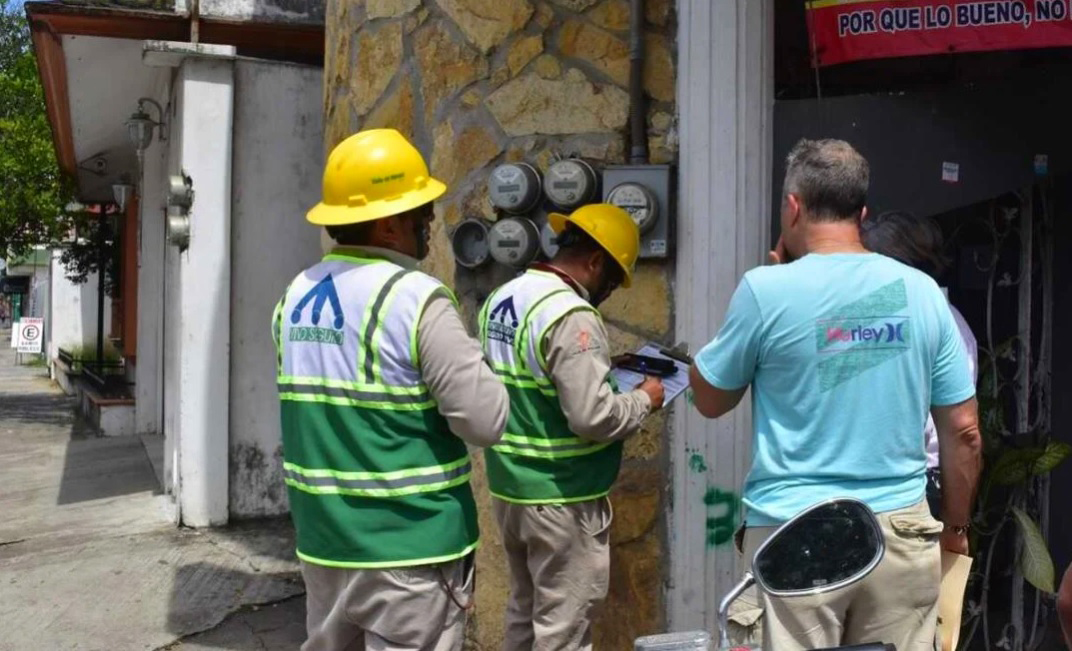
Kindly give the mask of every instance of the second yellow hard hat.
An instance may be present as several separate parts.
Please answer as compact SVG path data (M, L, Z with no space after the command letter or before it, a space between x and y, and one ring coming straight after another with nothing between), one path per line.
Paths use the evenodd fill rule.
M446 185L430 176L427 164L418 150L400 133L393 129L373 129L359 132L348 138L334 148L328 158L323 175L323 200L307 213L308 222L318 225L329 226L359 223L380 219L403 213L435 200L446 192Z
M555 213L549 214L549 222L555 234L560 234L568 224L573 224L594 239L621 267L624 272L623 287L627 288L631 286L640 246L639 230L635 222L625 210L611 204L590 204L580 208L569 215Z

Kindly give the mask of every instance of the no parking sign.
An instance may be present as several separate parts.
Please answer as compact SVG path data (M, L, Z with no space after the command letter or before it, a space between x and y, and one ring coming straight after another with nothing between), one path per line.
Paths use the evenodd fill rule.
M18 343L17 348L17 353L28 353L41 354L43 345L43 318L24 318L19 321L17 328Z

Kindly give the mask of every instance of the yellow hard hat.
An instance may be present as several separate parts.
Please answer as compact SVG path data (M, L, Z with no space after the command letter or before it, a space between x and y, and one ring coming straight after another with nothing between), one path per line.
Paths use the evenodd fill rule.
M589 204L578 209L568 216L553 212L549 216L550 225L555 234L560 234L568 224L573 224L589 235L619 264L624 272L623 287L627 288L631 285L640 246L639 229L628 213L621 208L610 204Z
M393 129L373 129L356 133L337 145L330 154L324 171L322 201L307 213L308 221L317 225L330 226L360 223L384 218L403 213L433 201L446 193L446 185L430 176L427 164L419 152L401 133Z

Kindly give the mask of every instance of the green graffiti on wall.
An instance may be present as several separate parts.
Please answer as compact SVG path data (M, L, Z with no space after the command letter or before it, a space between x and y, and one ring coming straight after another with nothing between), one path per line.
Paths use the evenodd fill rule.
M739 496L731 491L726 491L716 487L709 487L704 496L703 500L706 506L706 540L708 547L716 547L724 545L732 541L739 522L739 508L740 500Z
M693 472L702 473L707 471L707 467L703 456L697 453L692 453L689 460L689 464L690 468Z

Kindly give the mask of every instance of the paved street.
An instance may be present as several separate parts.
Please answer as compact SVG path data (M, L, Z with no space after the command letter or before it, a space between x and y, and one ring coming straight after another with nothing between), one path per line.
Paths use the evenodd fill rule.
M297 649L304 635L303 589L293 557L293 532L287 519L245 524L209 531L181 530L167 520L167 502L140 437L99 438L75 418L75 404L48 380L44 367L16 366L8 331L0 331L0 511L4 516L0 524L0 650L78 649L119 651L166 648L187 651L206 649Z

